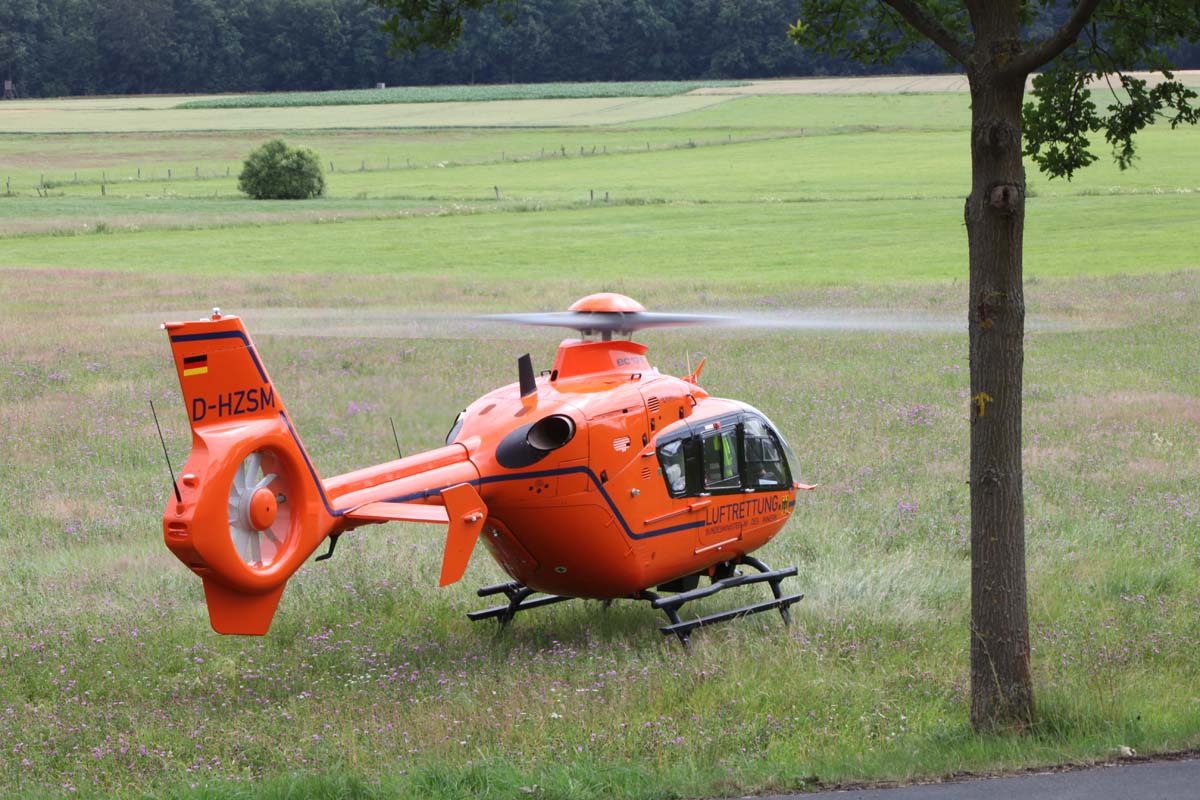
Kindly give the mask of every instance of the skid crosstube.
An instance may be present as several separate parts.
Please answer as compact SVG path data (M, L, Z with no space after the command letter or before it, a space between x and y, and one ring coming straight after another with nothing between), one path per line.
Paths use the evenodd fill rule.
M572 599L568 597L553 595L532 599L527 599L536 591L520 583L511 582L479 588L476 593L482 597L503 593L509 598L509 604L467 613L472 622L496 617L501 627L505 627L519 611L552 604Z
M670 624L659 627L663 635L676 635L686 647L691 630L777 608L785 624L790 624L789 607L804 598L803 594L784 595L780 587L781 581L798 573L795 566L774 570L752 556L743 556L738 562L728 564L728 577L713 579L710 585L664 596L649 590L642 591L637 598L648 601L653 608L661 610L667 615ZM507 604L468 613L468 618L473 621L496 618L503 629L519 612L572 599L564 596L548 595L530 599L537 591L516 581L479 588L476 594L481 597L503 594L510 600ZM728 589L763 582L769 583L773 595L773 599L688 620L680 619L679 610L686 603L708 597ZM752 566L758 573L740 574L734 571L737 565ZM612 602L605 600L605 607Z

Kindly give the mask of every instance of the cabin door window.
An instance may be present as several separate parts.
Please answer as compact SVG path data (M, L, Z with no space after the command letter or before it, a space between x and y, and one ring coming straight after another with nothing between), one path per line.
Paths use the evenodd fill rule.
M737 431L736 427L729 427L704 435L702 449L704 488L706 492L721 492L741 489L742 483Z

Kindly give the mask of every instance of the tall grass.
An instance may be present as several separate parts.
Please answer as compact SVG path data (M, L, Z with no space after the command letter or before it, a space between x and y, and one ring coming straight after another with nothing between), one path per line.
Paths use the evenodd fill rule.
M801 566L794 586L807 594L790 630L768 615L697 634L690 654L657 634L658 616L645 605L574 603L530 613L501 635L462 616L480 604L471 589L503 577L480 552L460 586L434 589L441 542L430 530L394 525L358 531L329 563L307 565L290 583L271 634L263 639L222 638L208 631L199 584L161 548L157 519L169 486L145 400L157 400L176 465L189 445L162 339L145 312L196 314L217 300L244 312L256 332L255 306L359 308L397 297L403 276L363 276L351 282L293 273L287 282L177 273L1 272L7 320L0 377L0 424L23 435L4 439L0 601L5 681L0 691L0 782L17 792L236 797L313 793L327 796L662 797L769 791L844 780L897 779L1103 757L1120 744L1147 751L1196 745L1197 546L1193 404L1200 376L1178 366L1168 340L1197 333L1190 308L1200 286L1194 272L1156 277L1039 280L1030 287L1031 313L1071 322L1066 330L1032 335L1028 345L1029 538L1034 657L1043 728L1026 740L976 740L966 724L966 346L956 334L657 333L647 337L660 367L682 373L688 358L709 357L704 384L714 392L752 400L782 426L801 454L805 479L822 485L803 501L794 525L761 553L769 563ZM256 338L321 473L328 475L391 457L390 415L406 452L436 445L455 410L492 385L512 380L514 356L527 350L548 364L555 337L502 330L471 338L322 338L300 328ZM905 288L771 288L782 307L898 307L951 316L962 302L961 289L934 282ZM457 311L468 301L519 307L525 288L476 275L416 289L409 302ZM651 305L730 307L748 298L707 281L688 288L649 284L639 296ZM577 281L544 281L550 305L563 305L580 291ZM635 291L643 282L616 273L608 285ZM1154 320L1138 314L1143 302L1158 309Z

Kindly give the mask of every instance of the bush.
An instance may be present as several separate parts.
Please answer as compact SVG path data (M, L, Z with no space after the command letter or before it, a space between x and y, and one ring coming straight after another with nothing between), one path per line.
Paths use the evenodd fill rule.
M268 142L253 150L245 161L238 180L238 189L255 199L306 199L324 194L325 183L320 160L314 151L303 147L292 148L280 138Z

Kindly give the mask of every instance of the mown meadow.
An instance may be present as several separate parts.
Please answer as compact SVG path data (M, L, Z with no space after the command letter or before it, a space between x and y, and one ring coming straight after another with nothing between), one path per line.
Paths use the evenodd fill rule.
M1200 370L1193 353L1199 332L1200 131L1149 129L1135 169L1122 173L1105 160L1069 184L1028 173L1025 449L1030 596L1039 728L1027 737L977 738L968 726L967 357L963 198L967 185L967 95L599 98L319 108L175 109L181 99L58 101L0 119L0 258L0 796L18 797L404 797L683 798L725 796L1112 759L1122 745L1146 754L1200 747ZM457 410L491 387L513 381L520 353L548 366L558 333L480 325L463 314L564 308L583 293L622 290L650 307L875 322L883 327L661 331L645 335L658 368L681 375L704 356L707 389L755 403L787 433L812 484L790 526L759 555L773 565L798 565L792 627L769 614L697 633L688 652L658 634L659 616L644 604L573 602L530 612L501 633L464 615L487 604L473 590L504 577L479 549L462 583L438 590L441 532L393 523L346 535L332 561L306 564L289 583L269 636L222 638L209 629L200 584L161 544L160 516L171 488L148 403L155 402L176 470L190 443L161 320L202 316L212 305L244 317L318 468L326 477L394 456L390 418L405 453L439 445ZM327 198L299 203L253 203L235 192L239 159L278 132L334 162ZM743 601L726 593L702 611ZM893 319L936 323L887 328Z

